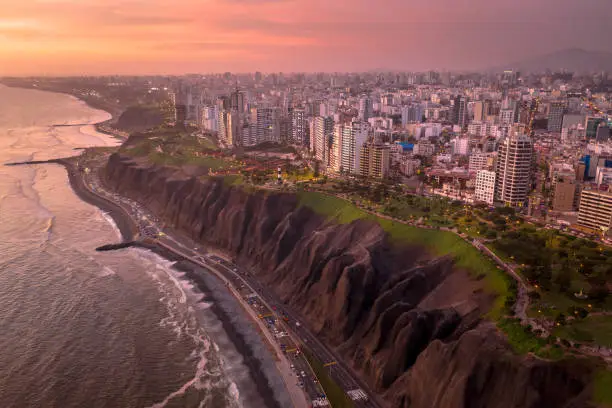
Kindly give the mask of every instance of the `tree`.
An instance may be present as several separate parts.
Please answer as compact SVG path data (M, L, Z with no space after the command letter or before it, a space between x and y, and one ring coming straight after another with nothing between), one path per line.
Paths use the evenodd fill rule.
M372 193L372 201L379 203L383 200L385 193L385 189L383 185L379 183L374 189Z
M314 168L314 177L317 178L319 177L320 173L320 165L319 161L315 161Z
M588 294L589 298L593 299L595 302L600 303L604 301L608 297L609 293L609 291L606 286L602 285L603 286L594 286L589 290Z
M555 282L559 287L560 291L566 292L570 289L571 285L571 272L565 263L558 272L555 278Z
M559 325L565 325L566 323L566 316L562 313L560 313L555 319L555 323Z
M594 266L592 270L592 276L593 280L603 284L607 281L612 271L610 270L612 269L611 265L610 265L606 263L602 264L599 264Z

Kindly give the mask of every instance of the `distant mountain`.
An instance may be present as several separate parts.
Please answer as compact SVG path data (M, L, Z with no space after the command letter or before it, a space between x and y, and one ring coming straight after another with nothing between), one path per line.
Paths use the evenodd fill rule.
M591 51L575 48L570 48L530 58L502 66L499 66L492 69L498 71L506 69L510 69L528 72L542 72L548 69L554 71L563 69L578 73L588 73L602 71L612 71L612 53Z

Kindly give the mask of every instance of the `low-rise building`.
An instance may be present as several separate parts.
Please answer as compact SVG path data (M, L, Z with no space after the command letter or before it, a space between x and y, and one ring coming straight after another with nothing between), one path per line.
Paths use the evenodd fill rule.
M470 138L468 137L457 137L451 141L452 149L453 154L457 155L461 155L464 156L469 155L470 151Z
M476 175L474 201L479 202L483 202L493 206L495 194L495 186L496 174L494 171L484 170L479 170Z
M419 141L418 143L414 145L413 152L416 155L424 156L425 157L432 157L435 151L435 147L432 143L423 141Z
M598 166L596 170L595 181L596 184L599 185L605 184L606 185L612 185L612 168Z
M469 157L469 164L468 169L470 173L475 173L481 170L488 170L493 168L494 162L494 154L490 153L474 152Z
M554 188L554 192L552 208L555 211L566 212L575 211L576 183L574 178L566 176L561 176L556 178L556 182Z

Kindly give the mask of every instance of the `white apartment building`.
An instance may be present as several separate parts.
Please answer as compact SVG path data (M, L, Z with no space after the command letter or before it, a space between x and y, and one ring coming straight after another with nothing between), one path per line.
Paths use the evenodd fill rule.
M495 189L496 173L493 171L483 170L479 170L476 175L474 200L478 202L483 202L493 206L495 195Z
M229 112L222 109L217 111L217 125L218 123L217 132L217 136L219 140L228 143L228 116Z
M206 106L201 109L202 110L201 115L201 125L202 129L207 130L211 132L218 132L218 112L216 106Z
M413 127L414 136L417 140L423 138L437 137L441 134L442 128L442 124L438 123L422 123L424 124L419 124Z
M528 195L530 191L533 160L533 145L531 140L527 135L521 134L513 134L500 142L498 153L496 171L496 199L508 206L517 207L523 206L527 201Z
M330 148L330 141L333 137L334 131L334 121L332 117L314 117L311 122L311 130L310 134L311 142L311 150L314 154L316 159L318 160L326 166L330 165L330 156L329 152Z
M454 139L451 142L453 149L453 154L457 155L461 155L464 156L469 155L470 149L470 141L469 137L458 137Z
M360 158L362 145L367 141L369 128L367 123L363 122L354 122L350 125L338 124L334 126L333 142L330 156L330 170L337 173L350 173L357 174L360 170Z
M306 126L307 128L306 112L304 108L295 108L291 114L292 127L291 128L292 134L292 138L291 142L301 146L305 146L307 141L307 137Z

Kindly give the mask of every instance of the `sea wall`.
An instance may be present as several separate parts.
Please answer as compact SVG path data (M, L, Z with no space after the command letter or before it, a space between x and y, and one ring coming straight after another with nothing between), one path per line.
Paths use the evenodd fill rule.
M454 265L450 257L434 257L419 245L396 245L377 224L362 220L347 224L337 224L300 205L296 195L260 191L248 192L240 187L225 185L222 180L188 178L171 169L141 164L115 153L111 156L105 170L106 184L118 192L140 201L169 225L200 242L219 247L234 255L240 264L251 267L262 283L272 288L281 300L300 313L319 337L335 349L360 376L393 407L411 408L538 407L589 407L591 370L580 361L550 362L514 354L494 325L482 318L492 302L482 283Z

